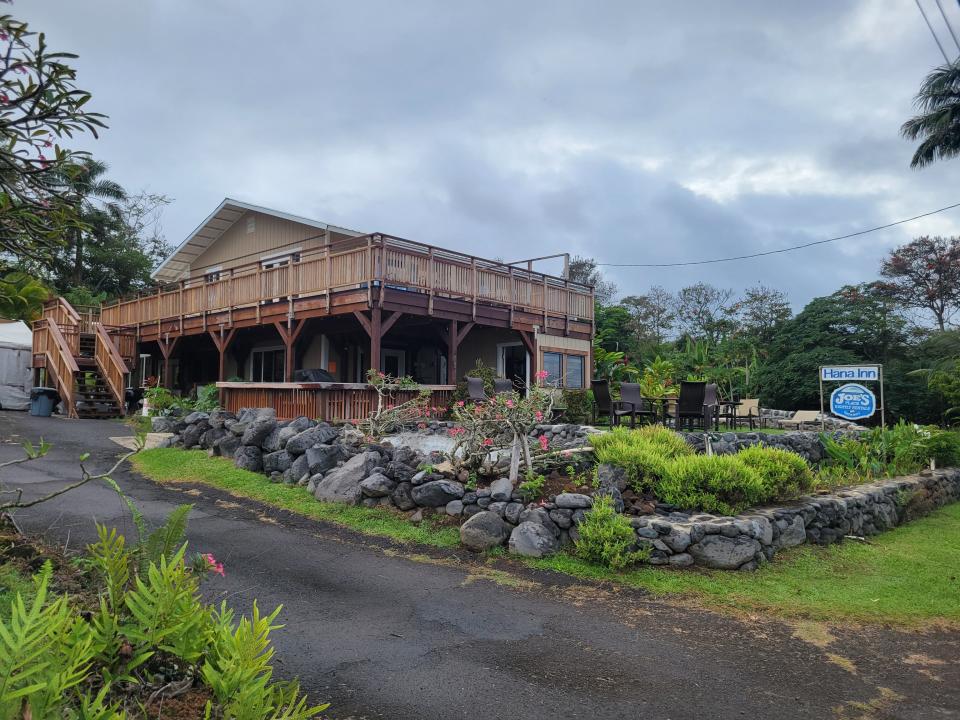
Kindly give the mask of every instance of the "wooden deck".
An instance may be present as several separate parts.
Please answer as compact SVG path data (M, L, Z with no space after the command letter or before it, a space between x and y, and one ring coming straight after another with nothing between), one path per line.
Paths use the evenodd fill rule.
M144 295L102 306L100 321L106 326L135 327L140 337L168 333L208 332L210 325L231 327L240 324L261 324L264 306L271 306L271 313L283 317L298 317L304 312L332 314L355 311L358 301L371 308L376 300L382 305L389 290L422 296L407 304L423 308L423 314L432 315L439 300L452 300L468 304L475 319L479 307L492 307L508 311L511 321L517 312L543 327L592 327L594 305L592 288L559 278L391 236L372 234L301 256L291 263L265 270L258 261L225 272L215 279L192 278Z

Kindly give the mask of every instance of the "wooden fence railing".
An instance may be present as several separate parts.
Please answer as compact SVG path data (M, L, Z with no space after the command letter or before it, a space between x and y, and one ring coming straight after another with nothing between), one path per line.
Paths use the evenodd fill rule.
M377 402L377 393L370 385L359 383L254 383L220 382L216 384L221 390L222 398L221 403L227 411L237 413L243 408L275 407L278 419L288 420L301 416L333 422L364 419L375 409ZM455 387L448 385L423 386L431 392L431 405L438 408L445 408L449 406ZM391 402L398 404L414 398L419 390L397 390L392 395Z
M555 277L403 239L378 234L350 240L350 249L339 249L335 246L304 254L283 265L265 268L258 262L228 270L213 279L196 278L161 288L155 293L103 306L100 319L105 325L127 327L190 315L218 312L274 301L329 294L333 291L377 285L390 285L427 294L507 307L549 316L591 321L594 309L592 288Z
M114 397L121 410L124 406L124 394L126 386L126 376L129 370L124 360L103 325L99 323L94 323L93 327L95 335L95 361Z
M70 417L76 417L74 400L75 376L79 369L72 350L58 324L51 316L34 323L33 353L45 355L47 372L52 378Z

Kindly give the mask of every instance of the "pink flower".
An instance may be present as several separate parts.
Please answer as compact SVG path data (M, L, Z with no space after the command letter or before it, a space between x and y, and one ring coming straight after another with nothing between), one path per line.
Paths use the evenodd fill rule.
M507 408L512 408L514 407L514 403L512 399L507 399L505 403Z
M536 379L541 380L545 380L548 376L548 372L544 370L541 370L536 373Z
M538 439L540 446L543 451L547 451L549 444L549 440L545 435L541 435Z
M213 573L221 576L225 576L224 565L216 560L213 554L208 553L203 555L208 565L208 570Z
M543 413L539 410L535 412L535 418L538 422L543 420Z
M465 403L463 400L459 400L461 401L457 401L456 406L459 407L464 407Z
M484 438L482 442L483 445L488 447L493 445L493 440L490 438Z
M424 429L427 427L426 423L421 422L416 426L420 429Z

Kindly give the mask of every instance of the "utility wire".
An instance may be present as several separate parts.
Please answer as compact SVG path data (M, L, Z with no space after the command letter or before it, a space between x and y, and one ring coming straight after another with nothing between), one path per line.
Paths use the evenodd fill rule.
M910 222L922 218L934 215L960 206L960 202L911 217L886 224L839 236L784 248L736 256L694 261L662 263L596 263L597 266L612 267L670 267L691 266L711 264L735 261L785 253L864 235Z
M942 17L954 42L957 47L958 51L960 51L960 41L957 36L948 17L945 12L940 0L935 0L936 3Z
M946 63L949 65L950 61L944 49L944 48L935 32L933 27L928 18L919 0L914 0L927 25L929 30L942 54Z

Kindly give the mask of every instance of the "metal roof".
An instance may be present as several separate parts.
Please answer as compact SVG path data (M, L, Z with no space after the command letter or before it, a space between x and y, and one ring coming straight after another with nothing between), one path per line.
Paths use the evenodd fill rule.
M151 273L151 277L161 283L176 282L188 275L192 262L210 247L222 234L239 220L245 213L250 211L268 215L324 230L330 230L343 234L356 236L362 233L295 215L259 206L226 197L220 204L175 250L158 268Z

